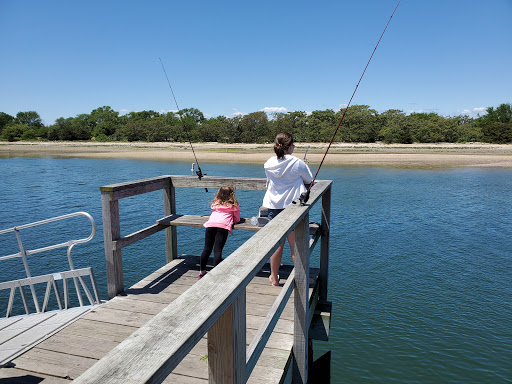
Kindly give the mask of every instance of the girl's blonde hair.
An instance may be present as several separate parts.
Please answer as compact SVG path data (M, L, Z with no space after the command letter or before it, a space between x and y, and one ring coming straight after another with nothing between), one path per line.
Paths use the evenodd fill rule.
M225 185L220 188L215 197L213 203L216 203L222 205L229 205L238 206L239 204L236 198L235 193L235 188L231 185Z
M282 132L278 134L277 133L274 144L274 150L276 154L276 156L280 159L284 158L284 156L294 142L293 135L287 132Z

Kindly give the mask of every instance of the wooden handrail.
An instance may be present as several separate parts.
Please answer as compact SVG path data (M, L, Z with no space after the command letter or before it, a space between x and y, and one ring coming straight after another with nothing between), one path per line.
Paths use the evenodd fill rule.
M252 369L254 362L247 366L245 344L245 288L268 260L270 256L295 228L296 234L296 255L294 283L295 292L294 381L306 383L307 379L309 304L309 251L316 241L309 242L309 210L326 194L330 197L331 181L318 181L311 190L310 200L307 205L292 205L261 229L202 279L181 295L141 328L114 349L77 379L75 383L125 383L127 378L134 383L158 383L164 380L204 335L208 332L208 344L220 355L209 358L210 370L214 382L226 382L241 383L246 381L247 368ZM182 176L166 176L135 182L135 189L128 182L101 188L102 196L109 195L104 200L104 214L116 217L116 198L128 197L128 192L140 194L161 186L171 191L176 185L197 188L214 188L230 182L240 189L264 189L264 179L216 178L203 178L200 182L197 178ZM326 221L329 216L328 212L323 214L322 225L329 225ZM116 231L120 224L110 221L109 226ZM119 266L123 270L119 250L112 250L118 252ZM114 237L112 232L104 236L107 240L109 234L111 244ZM221 364L217 364L219 359L227 359ZM323 202L323 208L330 207ZM259 341L256 348L261 348Z

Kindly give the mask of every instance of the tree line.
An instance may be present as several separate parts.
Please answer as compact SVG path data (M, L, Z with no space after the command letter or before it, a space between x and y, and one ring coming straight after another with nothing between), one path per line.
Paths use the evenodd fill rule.
M195 108L182 109L180 114L172 112L162 113L153 111L131 112L121 116L109 106L103 106L89 113L67 118L61 117L49 126L44 125L38 113L34 111L19 112L15 117L0 111L0 139L9 141L26 140L85 140L108 141L183 142L191 140L195 142L254 143L272 142L278 132L287 131L293 134L298 142L329 142L345 110L335 111L331 109L319 110L308 113L301 111L268 114L261 111L233 117L220 116L206 119L203 113ZM336 142L377 142L411 144L409 143L467 142L512 143L512 104L502 104L497 107L488 107L485 115L474 118L463 115L452 117L444 117L434 113L415 113L407 114L400 110L390 110L380 113L366 105L356 105L349 107L335 139Z

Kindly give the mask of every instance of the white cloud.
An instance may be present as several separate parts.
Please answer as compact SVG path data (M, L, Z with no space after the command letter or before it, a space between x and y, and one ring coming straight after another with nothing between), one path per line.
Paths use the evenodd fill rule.
M161 114L174 113L174 114L178 113L178 110L171 110L173 109L165 110L162 109L158 112Z
M486 113L486 107L474 107L476 108L460 110L456 111L457 115L467 115L471 117L478 117L479 113L481 115Z
M288 112L288 109L284 107L266 107L260 110L261 111L262 111L269 114L272 113L284 113Z
M231 118L231 117L244 116L248 114L249 113L239 111L237 108L232 108L232 109L234 112L229 115L226 115L226 117Z

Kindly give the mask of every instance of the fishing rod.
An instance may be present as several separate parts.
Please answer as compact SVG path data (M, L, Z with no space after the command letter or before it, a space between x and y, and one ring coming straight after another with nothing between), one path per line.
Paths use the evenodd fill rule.
M160 62L166 78L167 80L168 85L170 89L175 103L178 110L178 114L181 122L183 125L184 130L193 153L194 159L198 169L196 172L197 175L198 177L200 181L202 177L206 175L207 174L203 174L196 156L190 137L189 133L184 120L183 117L181 110L178 105L178 103L174 93L170 82L161 58L159 58ZM208 192L208 188L205 188L205 191Z
M305 152L303 161L306 163L310 162L307 160L307 154L310 147L311 146L308 146Z
M308 188L306 192L303 192L299 198L300 204L303 205L308 201L311 189L322 165L328 152L335 137L348 110L353 98L366 71L383 36L395 13L397 8L401 1L399 0L394 9L377 43L374 48L372 53L367 63L357 84L347 105L342 115L334 133L326 150L319 166L313 179Z

